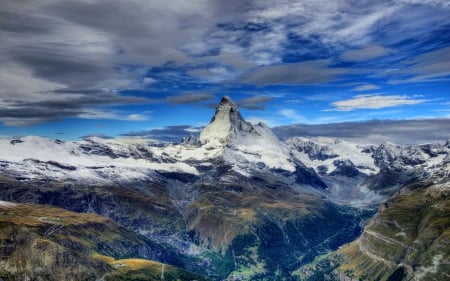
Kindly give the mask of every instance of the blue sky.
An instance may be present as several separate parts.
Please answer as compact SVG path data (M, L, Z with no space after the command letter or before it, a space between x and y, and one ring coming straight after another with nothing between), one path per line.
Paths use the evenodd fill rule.
M0 9L0 136L18 136L32 134L64 139L75 139L88 135L155 137L156 133L194 133L209 122L215 106L223 95L231 96L238 104L244 117L253 122L263 121L272 127L298 123L320 124L379 119L438 119L450 117L450 1L433 0L353 1L348 0L328 1L215 1L211 0L129 1L86 0L80 1L6 1Z

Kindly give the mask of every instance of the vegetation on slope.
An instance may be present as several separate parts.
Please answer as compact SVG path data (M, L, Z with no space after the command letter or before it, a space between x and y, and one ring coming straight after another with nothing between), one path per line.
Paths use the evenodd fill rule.
M360 219L372 215L371 211L363 212L356 209L340 207L330 203L320 197L304 194L299 194L279 186L269 189L262 186L251 186L247 188L242 183L239 187L229 186L225 183L220 183L208 192L204 192L186 209L185 216L187 226L195 241L206 248L215 250L203 256L208 260L217 279L268 280L293 280L290 273L301 265L311 261L316 256L337 249L340 245L350 242L360 234ZM203 186L207 190L210 186Z
M173 266L150 260L133 258L125 259L119 259L117 260L111 257L101 255L96 253L91 256L97 260L104 261L115 269L103 277L105 281L158 281L162 280L171 281L191 281L193 280L202 281L210 280L199 275Z
M139 279L139 272L144 273L152 272L153 268L147 265L159 263L142 259L124 259L135 257L158 257L163 254L170 255L171 250L145 239L105 218L94 214L76 213L62 209L48 206L12 203L0 201L0 278L7 281L12 280L35 280L39 281L66 280L96 280L104 276L115 278L110 280L155 280L153 279ZM175 276L173 280L178 280L177 275L196 276L197 280L204 280L197 275L186 272L168 265L167 276ZM110 257L108 260L99 258L99 256ZM120 264L130 265L125 267L120 266ZM116 262L115 258L123 259ZM143 265L139 267L131 265Z
M307 280L314 280L318 276L332 278L328 280L378 280L382 281L419 280L446 280L450 278L450 220L450 182L439 184L423 184L418 183L408 186L386 203L381 206L380 212L367 227L359 239L345 246L321 260L316 260L314 264L297 270L297 275Z

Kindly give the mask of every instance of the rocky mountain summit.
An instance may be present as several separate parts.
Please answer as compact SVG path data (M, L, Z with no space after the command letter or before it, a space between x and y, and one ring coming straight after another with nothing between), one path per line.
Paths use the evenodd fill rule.
M316 278L306 268L320 256L331 252L361 236L362 241L375 230L363 230L367 219L377 212L378 207L406 190L415 193L418 189L410 188L416 184L440 186L450 181L450 143L403 146L387 143L380 145L361 145L338 140L323 138L319 141L296 137L282 142L265 124L251 124L243 119L235 103L228 97L223 97L211 121L197 137L192 137L179 143L160 146L140 144L126 144L114 139L90 138L75 142L67 142L32 136L15 139L0 139L0 199L9 202L51 205L74 212L96 214L122 226L142 241L147 250L130 252L127 257L150 259L173 264L215 280L298 280L302 278ZM1 266L0 277L4 279L17 273L21 269ZM105 269L91 268L88 273L97 278L106 273ZM416 259L423 269L434 259ZM122 253L110 252L112 259L124 258ZM38 266L30 260L21 266L28 268ZM12 255L4 255L3 261L13 260ZM0 234L6 233L5 226L0 225ZM33 273L30 278L44 279ZM327 273L329 279L338 275ZM385 270L397 270L394 265ZM402 259L390 262L400 264ZM92 255L87 249L83 254Z

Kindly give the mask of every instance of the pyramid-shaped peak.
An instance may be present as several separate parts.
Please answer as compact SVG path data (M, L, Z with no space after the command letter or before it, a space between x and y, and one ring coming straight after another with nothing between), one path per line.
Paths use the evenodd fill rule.
M238 108L235 102L228 96L223 96L218 107L217 106L217 110L227 110L238 111Z
M251 124L246 122L239 113L238 108L235 102L228 96L223 96L210 123L207 127L203 129L200 135L200 140L202 144L210 143L219 144L223 145L228 143L230 139L230 135L236 135L237 131L246 130L251 130L252 126Z

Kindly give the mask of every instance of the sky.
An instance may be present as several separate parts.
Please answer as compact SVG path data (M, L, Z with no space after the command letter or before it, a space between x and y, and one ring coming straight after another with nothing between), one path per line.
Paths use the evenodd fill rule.
M245 119L252 122L263 122L272 127L302 124L307 128L327 128L324 124L338 124L359 130L355 124L382 129L384 125L409 127L405 131L428 135L431 127L440 132L431 139L441 140L450 138L450 95L450 0L405 0L375 1L353 0L317 1L177 0L81 0L75 1L41 0L1 0L0 10L0 137L35 135L70 140L92 135L131 137L170 140L197 132L209 122L221 97L227 95L236 101Z

